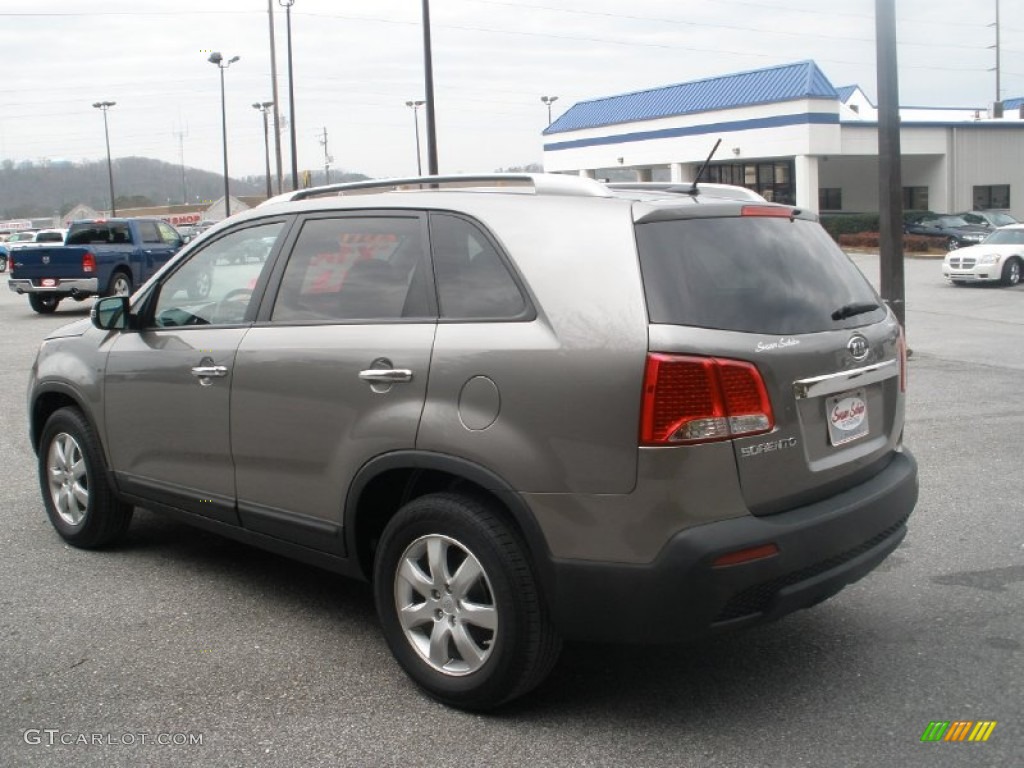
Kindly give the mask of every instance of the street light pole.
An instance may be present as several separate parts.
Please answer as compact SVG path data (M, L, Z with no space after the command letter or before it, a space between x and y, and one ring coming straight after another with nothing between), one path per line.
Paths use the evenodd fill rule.
M275 105L273 101L255 103L251 106L261 112L262 116L265 148L266 190L268 200L273 195L272 190L270 170L270 157L268 131L268 110Z
M547 109L548 125L550 126L552 122L552 104L558 100L559 96L541 96L540 98L542 102L546 105Z
M293 191L298 189L297 141L296 134L294 86L291 20L290 12L295 0L278 0L286 10L287 48L289 100L291 155L292 187Z
M424 64L425 86L428 174L433 175L438 175L438 162L436 132L435 100L434 95L431 37L429 10L429 0L422 0L422 17L424 48Z
M281 149L279 99L277 79L275 32L273 14L273 0L268 0L268 11L270 48L273 113L273 121L275 136L276 189L279 195L282 191L282 154Z
M108 109L116 104L116 102L111 101L95 102L92 107L100 109L103 113L108 172L109 191L111 204L111 217L116 217L116 206L114 192L112 169L112 165L107 116Z
M209 56L208 61L216 65L220 71L220 79L222 110L223 163L224 186L225 218L230 217L230 201L229 182L226 114L225 83L224 72L231 64L239 60L240 56L235 56L225 62L220 52L214 52Z
M407 107L409 107L413 110L414 118L415 140L417 164L417 175L422 176L421 154L420 139L418 123L418 109L425 104L425 100L411 100L405 102Z

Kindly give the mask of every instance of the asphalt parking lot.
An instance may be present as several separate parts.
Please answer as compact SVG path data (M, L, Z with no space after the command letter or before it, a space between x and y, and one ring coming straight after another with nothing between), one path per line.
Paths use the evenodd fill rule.
M543 688L495 715L481 716L452 711L422 696L392 661L376 623L368 587L138 511L126 543L108 552L82 552L63 545L45 518L27 433L24 396L28 370L40 339L58 325L87 316L88 304L65 303L51 318L34 315L25 300L0 287L0 617L0 766L412 766L1019 766L1024 764L1024 521L1020 457L1024 427L1024 288L955 288L942 282L938 260L907 260L907 327L912 353L906 441L920 462L921 495L906 541L879 570L826 603L769 626L699 644L651 648L571 644ZM998 721L986 743L920 743L923 730L933 720ZM874 279L878 257L858 254L854 260Z

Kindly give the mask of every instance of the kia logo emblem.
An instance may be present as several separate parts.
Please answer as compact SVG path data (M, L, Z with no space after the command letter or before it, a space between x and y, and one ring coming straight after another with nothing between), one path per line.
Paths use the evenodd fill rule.
M860 361L866 358L869 352L869 345L867 339L859 333L850 338L847 344L847 348L851 355L855 361Z

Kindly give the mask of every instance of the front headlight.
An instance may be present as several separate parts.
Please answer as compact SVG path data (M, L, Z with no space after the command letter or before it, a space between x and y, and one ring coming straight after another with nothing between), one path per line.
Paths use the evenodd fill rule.
M978 264L985 265L998 263L1000 258L998 254L986 254L981 256L978 260Z

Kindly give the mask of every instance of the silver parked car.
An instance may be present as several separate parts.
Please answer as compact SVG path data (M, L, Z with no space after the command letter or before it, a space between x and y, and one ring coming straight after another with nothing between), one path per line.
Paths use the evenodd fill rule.
M606 185L570 176L514 175L357 183L293 192L232 218L186 248L132 296L100 299L88 319L61 329L44 341L32 371L28 411L45 507L57 532L75 547L103 547L125 534L135 505L372 583L384 635L401 667L429 694L456 707L486 710L539 685L555 663L564 638L638 643L675 641L756 624L820 602L869 572L900 544L917 497L916 464L902 445L906 367L901 327L856 268L807 212L716 189ZM262 252L238 263L224 256L252 248Z

